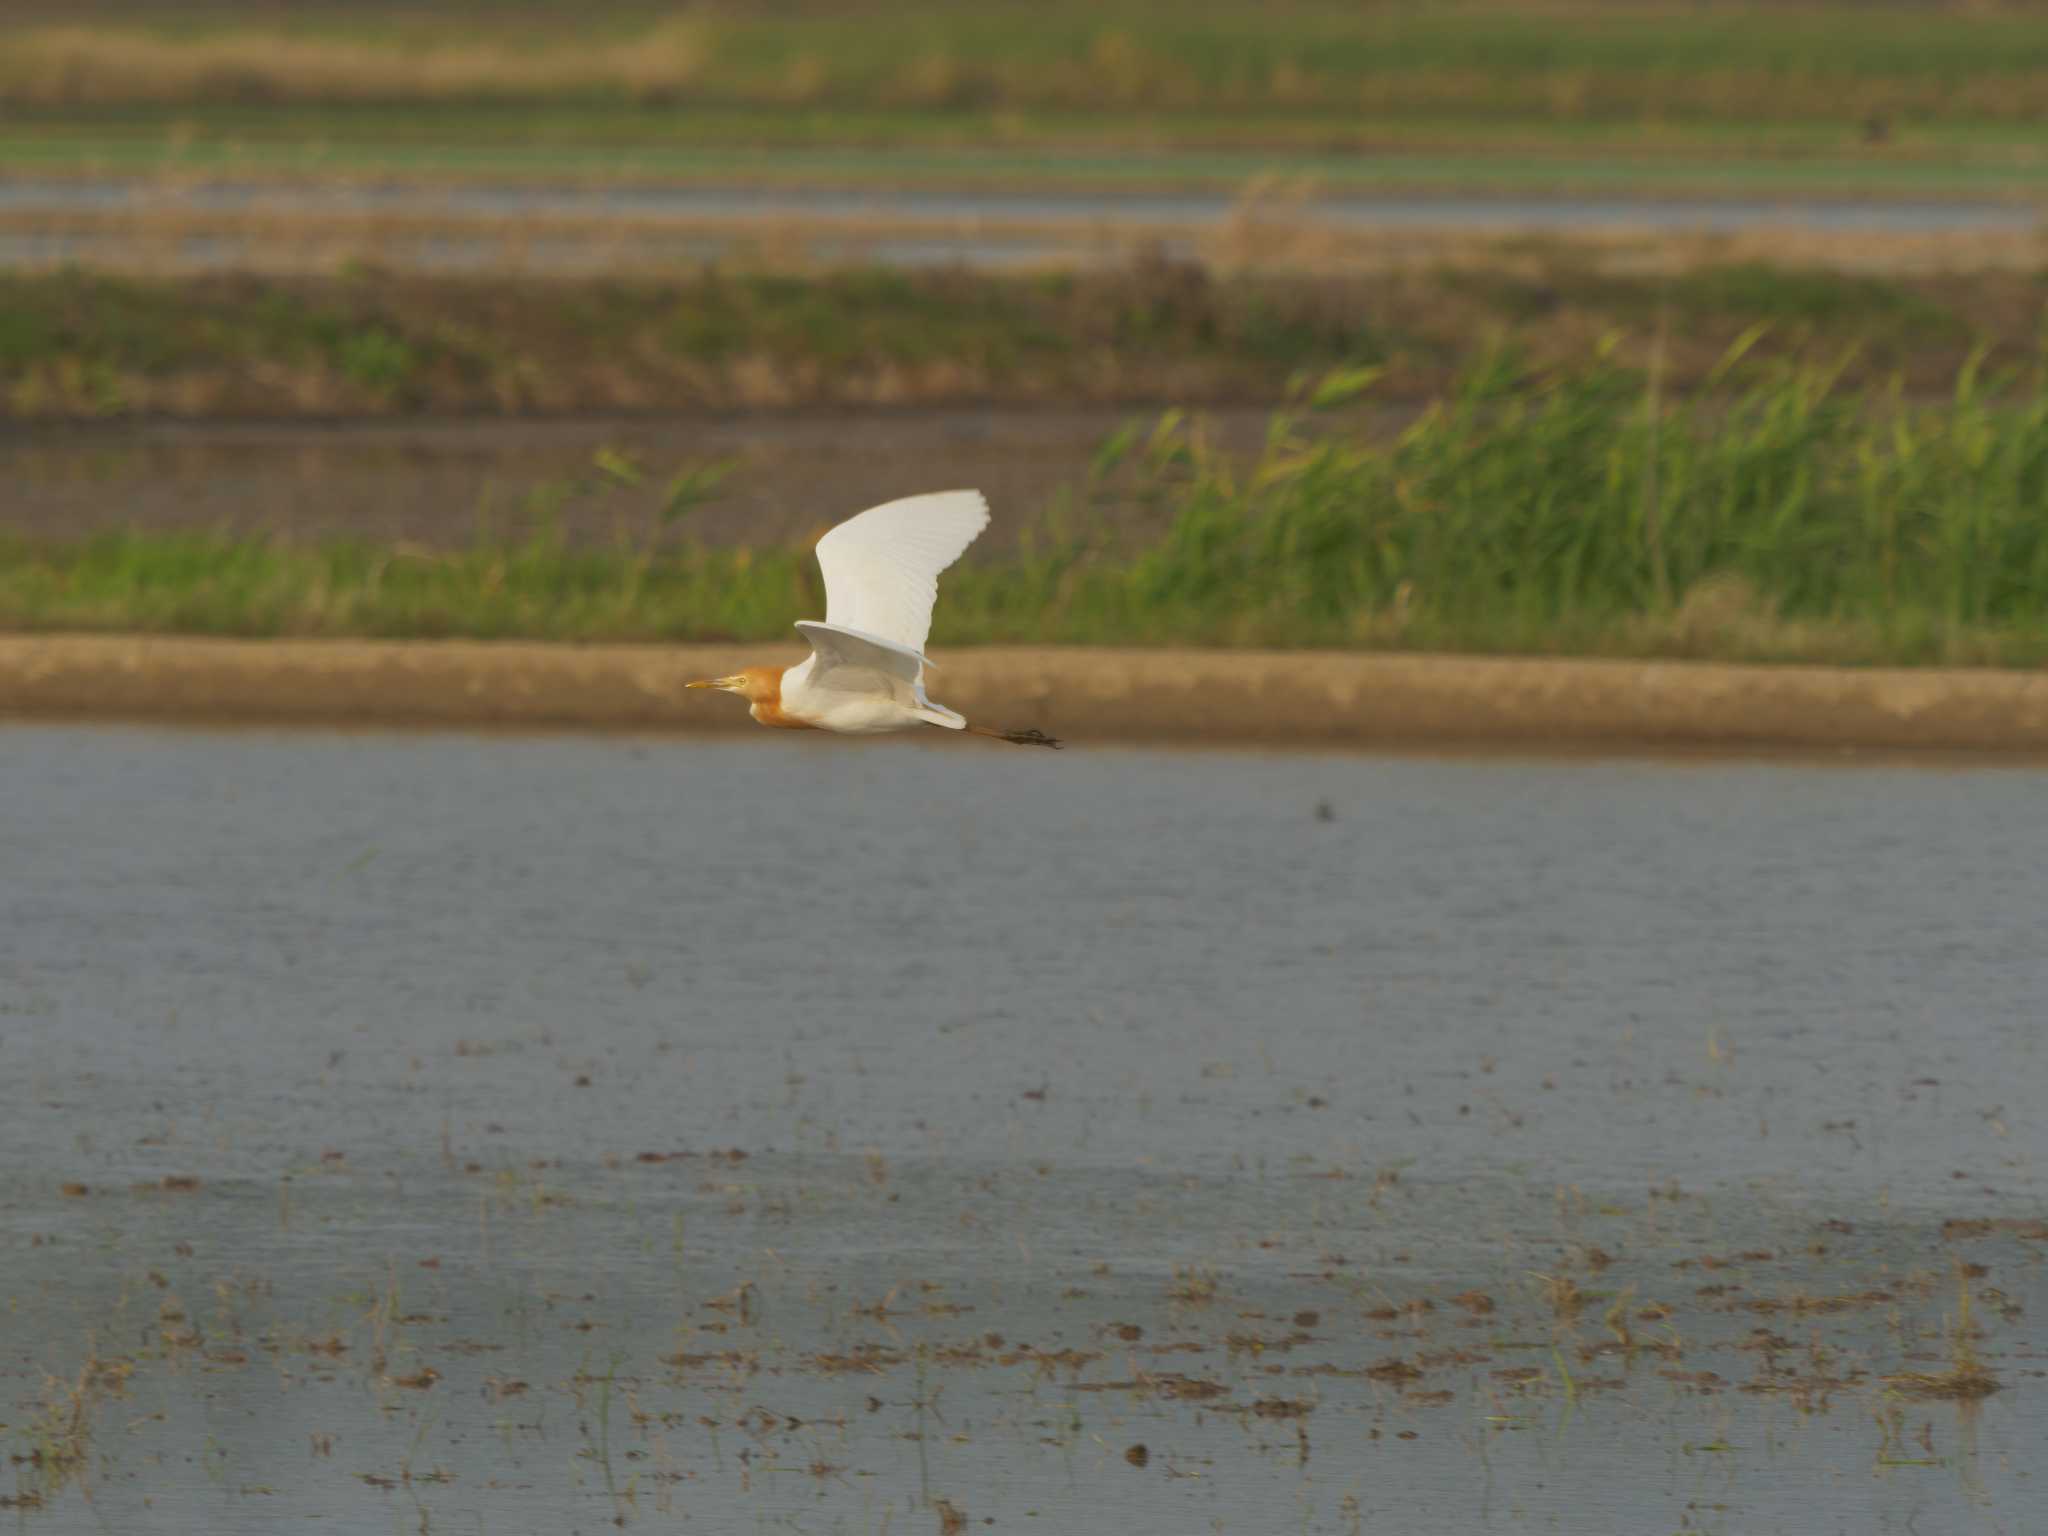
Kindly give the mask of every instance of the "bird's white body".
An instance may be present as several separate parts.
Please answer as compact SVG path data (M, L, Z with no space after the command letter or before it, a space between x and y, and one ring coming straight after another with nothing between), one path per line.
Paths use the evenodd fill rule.
M957 730L966 728L964 717L929 700L924 691L925 653L938 575L956 560L988 524L987 504L978 491L954 491L910 497L872 508L835 527L819 541L816 551L827 590L825 621L799 621L797 627L813 647L812 656L781 674L779 713L811 727L845 734L876 734L932 725ZM768 724L758 703L752 712Z
M924 693L922 671L928 663L919 655L890 647L875 639L823 625L801 625L814 645L814 655L782 673L780 711L813 727L846 734L876 734L932 724L954 729L965 728L964 717L930 701ZM883 653L875 659L839 660L855 643Z

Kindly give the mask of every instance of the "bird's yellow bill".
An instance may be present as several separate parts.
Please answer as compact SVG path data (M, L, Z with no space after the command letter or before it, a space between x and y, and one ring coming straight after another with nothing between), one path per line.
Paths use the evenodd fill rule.
M686 689L714 688L729 691L737 691L745 680L740 676L734 675L715 679L692 681L685 684Z

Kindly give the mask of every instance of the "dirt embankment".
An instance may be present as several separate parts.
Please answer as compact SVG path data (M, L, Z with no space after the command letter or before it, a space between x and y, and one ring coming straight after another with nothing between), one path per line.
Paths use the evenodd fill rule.
M1072 740L1298 745L1641 746L1677 749L1758 748L2048 753L2048 673L1734 666L1720 664L1306 653L991 647L942 655L932 692L976 721L1046 730ZM53 635L0 637L0 717L150 719L190 722L731 731L754 728L734 699L682 690L686 680L721 675L749 662L795 661L801 653L770 647L276 641Z

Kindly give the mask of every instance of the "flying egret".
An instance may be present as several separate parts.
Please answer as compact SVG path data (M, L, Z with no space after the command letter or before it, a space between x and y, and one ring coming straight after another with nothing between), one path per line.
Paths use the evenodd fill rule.
M812 647L812 656L787 670L755 665L727 677L689 682L687 688L716 688L748 699L752 718L765 726L873 735L927 725L1019 743L1058 748L1060 742L1036 730L1009 731L969 723L963 716L928 699L924 687L925 654L938 575L957 560L990 521L986 501L978 491L951 491L908 497L871 508L834 527L817 542L816 553L826 586L825 621L799 620L795 626Z

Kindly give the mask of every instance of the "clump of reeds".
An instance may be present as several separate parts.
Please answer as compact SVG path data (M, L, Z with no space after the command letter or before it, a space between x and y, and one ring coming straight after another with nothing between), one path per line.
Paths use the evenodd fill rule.
M1100 628L1230 642L1370 644L1504 650L1612 649L1653 654L1875 660L1971 659L1969 636L1999 631L2048 642L2048 524L2037 513L2048 496L2048 393L2013 376L1988 384L1966 365L1946 402L1916 406L1890 390L1844 391L1829 370L1782 364L1743 384L1669 401L1647 420L1642 379L1603 356L1582 367L1531 372L1496 354L1390 445L1347 433L1303 433L1299 416L1277 418L1262 457L1247 467L1210 448L1198 425L1171 417L1145 442L1128 444L1136 493L1165 500L1175 511L1165 536L1110 582L1090 587ZM1369 381L1324 381L1325 393Z

